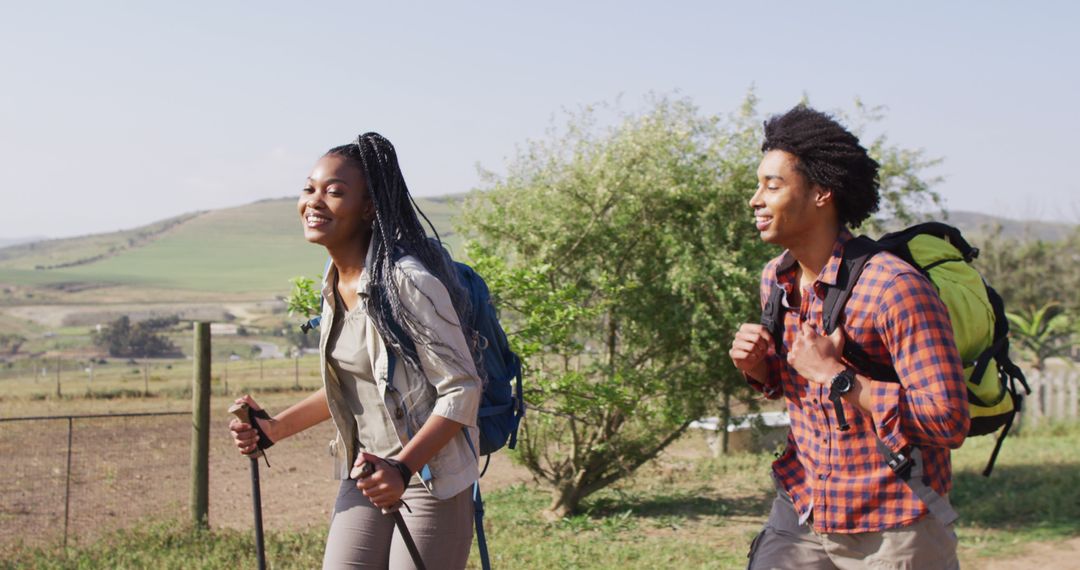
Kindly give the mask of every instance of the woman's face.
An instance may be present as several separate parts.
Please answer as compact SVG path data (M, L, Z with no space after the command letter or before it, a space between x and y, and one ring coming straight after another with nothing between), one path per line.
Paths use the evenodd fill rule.
M362 171L345 158L333 155L325 155L315 165L299 197L298 208L306 241L330 248L362 243L361 238L370 233L374 214L374 207L369 197Z

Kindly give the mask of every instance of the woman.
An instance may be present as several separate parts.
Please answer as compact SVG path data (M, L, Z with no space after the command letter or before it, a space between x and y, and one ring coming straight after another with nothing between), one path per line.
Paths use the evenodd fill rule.
M471 443L478 441L476 421L482 388L468 331L459 323L468 323L468 299L449 258L437 240L429 240L416 214L390 141L375 133L366 133L353 144L332 148L317 162L299 198L298 208L306 240L324 246L332 261L324 278L320 354L323 388L278 415L254 420L256 427L235 419L229 424L239 451L245 455L332 418L338 433L333 445L336 472L342 481L334 507L323 567L412 568L412 562L391 518L380 511L407 503L400 511L427 567L464 568L471 544L473 507L470 488L479 475ZM356 478L365 461L376 467L372 476ZM260 409L248 395L236 400Z

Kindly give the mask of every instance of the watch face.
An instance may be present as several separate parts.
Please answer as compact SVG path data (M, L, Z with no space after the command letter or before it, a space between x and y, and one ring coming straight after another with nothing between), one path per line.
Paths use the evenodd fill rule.
M835 376L832 382L831 389L834 392L841 395L850 392L853 387L853 374L848 369Z

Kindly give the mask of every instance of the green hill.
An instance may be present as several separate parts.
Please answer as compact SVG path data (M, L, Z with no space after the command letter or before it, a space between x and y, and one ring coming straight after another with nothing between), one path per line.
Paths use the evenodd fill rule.
M243 206L186 215L134 230L76 238L31 243L0 249L0 283L7 287L40 287L56 290L76 290L89 287L114 286L256 295L281 294L288 291L288 279L298 275L318 276L326 260L323 248L309 244L303 239L294 198L266 200ZM452 199L418 200L420 206L453 247L455 243L450 221L456 201Z
M10 305L174 300L199 301L246 298L257 299L288 293L288 279L300 275L314 277L320 275L326 258L324 250L303 240L293 198L265 200L242 206L183 215L131 230L66 239L31 242L0 248L0 304ZM948 220L975 238L988 227L1001 223L1006 235L1025 236L1044 239L1060 239L1076 226L1069 224L1021 222L966 212L953 212ZM417 200L457 258L463 256L461 239L453 233L451 220L461 201L461 195Z

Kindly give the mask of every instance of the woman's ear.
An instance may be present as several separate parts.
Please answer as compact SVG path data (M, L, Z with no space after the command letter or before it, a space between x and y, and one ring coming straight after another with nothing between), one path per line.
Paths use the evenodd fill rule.
M365 200L363 206L361 213L361 219L368 223L373 223L376 216L374 203L368 195L368 199Z

